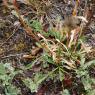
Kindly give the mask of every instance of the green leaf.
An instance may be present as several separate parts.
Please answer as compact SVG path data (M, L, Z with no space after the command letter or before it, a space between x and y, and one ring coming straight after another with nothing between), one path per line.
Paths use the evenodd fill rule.
M29 87L31 90L31 92L37 92L37 90L39 86L42 82L43 81L45 80L47 76L45 76L45 75L40 73L36 73L33 80L29 78L28 78L24 80L23 81L27 87Z
M30 26L33 27L36 32L41 32L42 31L42 27L41 23L37 20L31 20L30 22Z
M5 95L18 95L20 93L19 89L18 89L14 86L10 84L10 85L5 88Z
M89 90L87 91L87 95L95 95L95 89L91 90Z
M69 91L66 89L64 89L62 93L62 95L70 95Z
M56 31L52 29L48 31L50 35L55 37L55 39L63 40L61 39L63 39L63 35L60 35L62 34L58 31Z
M29 78L27 78L24 80L23 81L27 87L29 87L31 90L31 92L37 92L37 91L39 84L37 84Z
M63 72L60 68L59 66L59 77L60 81L63 81L64 77L64 73Z
M6 74L6 70L3 64L1 62L0 65L0 75L2 75Z
M6 68L12 72L14 71L14 69L11 65L11 63L5 63L4 66Z
M54 64L54 62L52 58L53 57L50 57L46 52L43 56L44 61L48 61L46 62Z
M92 65L92 64L95 65L95 60L91 60L93 61L90 61L86 63L85 62L84 69L85 69Z

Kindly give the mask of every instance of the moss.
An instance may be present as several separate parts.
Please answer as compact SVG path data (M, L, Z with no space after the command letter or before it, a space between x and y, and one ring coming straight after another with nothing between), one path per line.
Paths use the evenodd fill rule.
M14 45L15 52L16 51L20 51L24 49L26 47L24 43L20 42L20 43Z

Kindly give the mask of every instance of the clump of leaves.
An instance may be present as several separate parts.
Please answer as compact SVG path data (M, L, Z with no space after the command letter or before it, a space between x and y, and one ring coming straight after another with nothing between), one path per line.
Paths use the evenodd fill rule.
M71 74L71 72L67 72L66 69L74 71L76 73L76 77L81 78L81 80L88 95L90 93L91 89L94 91L91 87L92 83L93 84L92 80L94 79L90 78L89 73L88 74L89 70L88 67L93 66L91 65L95 63L95 60L92 60L88 62L86 62L86 53L90 52L90 50L92 48L89 48L85 46L84 41L83 43L84 37L85 36L81 35L83 31L81 30L84 29L80 26L78 26L74 28L66 29L70 27L58 27L61 25L55 27L51 27L48 32L44 32L42 27L41 23L37 21L33 21L33 24L29 23L29 27L30 25L37 33L37 35L41 38L40 42L49 50L47 50L41 46L39 42L37 42L37 46L43 49L43 52L40 57L40 61L44 64L42 64L42 68L47 67L47 68L51 68L51 71L46 71L49 72L54 72L50 74L46 73L45 73L47 77L46 77L41 81L39 85L41 84L41 82L50 78L56 81L57 80L63 81L65 77L65 74ZM36 92L37 90L38 84L37 86L36 84ZM67 91L65 92L69 94L65 94L68 95L70 94ZM89 49L89 51L87 51L87 48ZM44 75L43 71L39 71L43 73ZM52 66L53 64L53 67L48 67L51 66ZM84 84L88 84L88 86L86 85ZM41 79L40 77L39 80ZM46 67L45 65L46 63ZM36 76L36 73L35 74ZM71 76L72 78L72 75ZM35 83L35 80L34 81ZM63 86L64 88L64 85Z
M75 70L77 71L76 72L77 76L75 76L81 78L81 80L83 84L86 91L86 95L94 95L95 91L93 87L94 83L95 84L94 80L95 82L95 79L91 77L90 78L89 72L89 68L94 65L95 65L95 60L92 60L88 62L86 62L85 56L82 56L81 59L81 64L79 68Z
M20 94L20 90L15 87L12 83L12 80L14 76L19 72L17 71L16 73L15 71L13 67L12 67L10 63L7 63L3 64L5 63L0 63L0 83L2 86L4 90L3 92L5 92L2 94L9 95L15 95Z

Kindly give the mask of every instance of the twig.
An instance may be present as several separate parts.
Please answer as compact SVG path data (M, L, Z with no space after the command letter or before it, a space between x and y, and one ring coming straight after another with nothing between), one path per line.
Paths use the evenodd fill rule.
M14 8L16 11L18 15L20 21L26 31L26 33L35 39L35 41L39 42L39 43L42 47L43 49L48 50L51 55L53 53L48 49L46 45L43 45L40 41L38 36L33 33L32 29L28 26L27 25L24 21L20 15L20 13L17 5L16 0L13 1L14 7Z
M18 54L9 54L11 55L1 57L0 59L5 59L11 57L20 56L25 55L25 53L22 53Z

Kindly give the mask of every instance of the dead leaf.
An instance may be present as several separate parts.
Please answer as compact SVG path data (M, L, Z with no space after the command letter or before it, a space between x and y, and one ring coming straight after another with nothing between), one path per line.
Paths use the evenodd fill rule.
M64 59L63 61L71 68L76 68L74 63L72 62L70 62Z
M38 54L36 53L40 53L38 52L42 49L38 47L35 47L35 48L31 50L31 54L34 56Z
M22 58L27 59L31 59L35 57L31 55L30 55L23 55Z
M79 35L80 29L80 27L79 27L75 28L75 29L71 31L70 41L68 47L71 47L72 42L76 43L77 39Z

